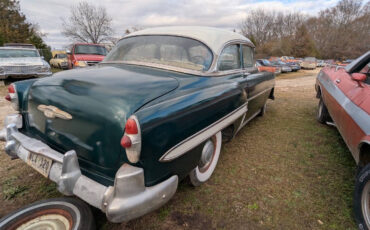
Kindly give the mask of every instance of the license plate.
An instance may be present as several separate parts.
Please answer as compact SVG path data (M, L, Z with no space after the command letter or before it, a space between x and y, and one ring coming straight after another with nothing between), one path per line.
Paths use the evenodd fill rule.
M43 176L48 177L52 164L52 160L48 158L38 154L30 152L30 153L27 160L27 164L34 168L37 171L43 175Z

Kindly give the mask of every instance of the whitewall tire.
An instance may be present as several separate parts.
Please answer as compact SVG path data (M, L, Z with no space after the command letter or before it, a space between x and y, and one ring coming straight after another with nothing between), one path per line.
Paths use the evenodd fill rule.
M212 175L215 169L220 155L222 143L222 135L221 130L205 142L203 148L200 161L199 162L198 166L191 171L189 175L191 184L194 186L199 186L208 180Z

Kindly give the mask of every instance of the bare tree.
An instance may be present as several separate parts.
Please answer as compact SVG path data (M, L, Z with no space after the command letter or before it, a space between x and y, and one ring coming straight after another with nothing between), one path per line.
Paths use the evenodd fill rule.
M340 0L336 6L320 11L318 15L310 17L300 13L285 13L277 11L267 11L263 9L252 10L245 19L239 26L242 33L252 41L256 45L257 57L288 55L298 56L315 54L319 57L340 59L357 57L370 49L370 44L368 39L370 35L370 1L367 1L364 5L362 0Z
M352 58L357 57L370 49L370 44L367 39L370 35L370 18L369 1L364 6L361 0L342 0L335 6L319 12L318 16L310 19L307 24L309 30L313 37L316 46L324 58L337 58L335 59Z
M66 36L70 38L75 41L83 42L100 43L104 41L108 41L112 35L113 31L111 25L112 19L108 15L104 7L97 7L86 2L81 2L76 6L71 6L71 14L67 20L62 19L62 24L63 28L62 33Z
M256 45L258 56L283 55L290 55L292 51L291 42L296 31L306 20L306 16L299 13L286 13L275 11L267 11L263 9L251 10L248 15L239 27L243 35L251 39L252 42Z

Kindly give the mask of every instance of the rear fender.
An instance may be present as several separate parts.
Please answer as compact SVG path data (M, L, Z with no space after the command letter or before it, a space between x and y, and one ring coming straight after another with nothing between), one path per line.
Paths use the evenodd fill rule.
M14 83L18 96L19 101L19 105L20 113L24 113L27 112L28 108L27 109L28 102L27 104L28 98L28 94L31 87L36 80L37 82L37 79L31 79L29 80L25 80Z
M173 95L170 100L163 101L157 104L142 108L135 114L141 123L143 148L141 154L141 162L144 168L145 174L145 182L148 187L155 184L175 174L182 178L190 172L198 163L202 144L193 147L193 149L182 155L170 161L159 161L164 154L173 147L201 130L208 129L210 125L231 113L246 104L246 97L241 88L235 83L228 83L206 88L177 97Z

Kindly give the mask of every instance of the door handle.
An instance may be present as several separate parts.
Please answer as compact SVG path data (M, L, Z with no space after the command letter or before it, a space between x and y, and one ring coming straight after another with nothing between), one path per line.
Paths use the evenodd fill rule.
M336 79L336 83L338 83L338 84L342 81L340 79Z

